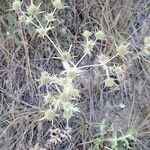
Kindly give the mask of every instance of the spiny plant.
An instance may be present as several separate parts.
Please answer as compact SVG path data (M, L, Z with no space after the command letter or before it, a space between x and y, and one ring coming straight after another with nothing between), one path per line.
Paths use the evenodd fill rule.
M11 10L16 11L18 18L19 23L26 26L31 25L34 27L35 34L37 34L39 38L44 38L48 39L53 46L56 51L57 51L58 55L55 59L60 59L62 63L64 69L58 74L50 74L46 71L42 71L40 78L36 80L39 82L39 86L45 86L46 91L43 95L43 99L45 104L41 111L43 113L43 117L41 120L45 119L51 122L53 126L54 122L54 119L59 117L66 119L66 129L70 128L69 127L69 121L72 116L76 113L80 112L77 101L80 97L80 91L74 81L75 81L77 77L83 75L87 68L92 67L100 67L105 73L105 77L104 82L106 87L114 88L112 87L117 86L114 80L111 76L111 74L115 74L119 79L123 73L123 65L112 65L110 64L117 56L126 60L126 56L129 52L129 44L118 43L119 46L116 45L116 54L110 58L110 57L103 53L99 53L96 59L96 63L92 65L79 66L84 59L85 58L90 58L93 52L95 46L98 41L107 41L107 35L101 30L95 31L94 33L90 31L86 30L82 33L84 40L83 48L84 48L82 57L75 64L72 59L73 55L71 52L71 48L67 51L62 50L52 39L49 33L50 33L53 28L55 28L55 23L59 21L55 17L55 13L58 11L66 8L65 4L60 0L53 0L52 3L54 10L49 13L40 10L41 3L37 5L34 4L33 0L31 0L31 4L25 8L22 7L22 2L18 0L14 0ZM119 150L120 142L124 144L122 144L126 149L130 149L129 142L130 140L135 141L134 133L130 131L126 133L116 131L112 125L112 130L108 132L105 131L105 123L102 123L101 130L98 136L100 136L94 140L95 149L98 149L98 145L106 141L111 144L106 149ZM144 39L145 49L149 49L149 38ZM57 92L54 94L50 89L51 86L54 86ZM105 136L109 134L108 138ZM40 15L40 17L37 16Z

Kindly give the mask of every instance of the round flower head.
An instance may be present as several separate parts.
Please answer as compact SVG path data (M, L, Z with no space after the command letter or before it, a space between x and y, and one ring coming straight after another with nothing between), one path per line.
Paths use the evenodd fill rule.
M48 72L45 71L41 73L41 75L40 79L37 80L39 81L41 85L46 84L50 83L49 82L50 77L48 73Z
M105 86L108 87L112 87L114 84L114 79L112 78L107 78L105 81Z
M54 110L50 109L46 110L45 113L44 118L51 121L53 120L56 114L56 112Z
M126 46L122 44L116 48L117 53L120 55L125 55L127 53L128 49L127 46L129 45L126 45Z
M84 53L90 55L91 55L91 52L95 44L95 42L91 40L89 41L87 41L87 42L84 49Z
M17 10L21 9L22 2L21 4L20 0L15 0L12 5L12 10Z
M35 15L39 13L39 8L41 4L39 4L39 6L34 5L32 1L31 0L31 5L27 7L27 11L28 15Z
M66 51L67 52L63 52L61 58L62 60L67 62L70 61L71 57L71 54L70 53Z
M100 30L96 32L95 35L95 36L97 40L101 40L105 39L105 35L104 32L103 32Z
M45 18L48 22L51 22L55 20L53 13L50 13L46 15Z
M86 30L85 30L82 35L86 38L90 37L92 34L90 31Z
M54 98L54 96L53 98L49 92L48 94L44 96L44 100L46 103L53 102Z
M69 101L70 97L71 96L67 93L63 92L59 94L57 101L58 101L60 106L62 106Z
M55 0L52 2L53 6L57 9L63 9L64 7L64 6L61 0Z
M107 61L108 62L109 59L110 58L103 54L100 55L98 55L98 60L100 64L105 65L106 65Z

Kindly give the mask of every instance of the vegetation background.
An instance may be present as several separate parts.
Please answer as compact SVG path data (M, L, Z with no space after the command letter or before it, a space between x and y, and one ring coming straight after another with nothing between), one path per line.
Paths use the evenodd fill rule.
M82 34L84 30L89 30L93 32L100 29L107 35L107 43L98 41L94 49L90 58L85 58L81 65L89 65L94 64L98 53L101 52L111 57L115 55L115 43L130 43L130 50L132 57L127 55L127 61L116 57L115 64L124 64L124 71L122 80L118 80L113 74L112 76L115 80L117 87L113 88L105 87L102 82L104 78L104 74L102 70L98 70L98 68L88 68L85 74L78 77L75 82L80 90L80 99L77 101L81 112L76 114L70 120L69 125L72 129L71 138L65 138L55 144L50 143L51 135L49 129L52 127L49 121L44 120L40 121L42 115L41 110L43 106L43 98L40 94L44 93L44 88L40 89L37 80L42 71L47 71L51 74L56 74L63 70L63 66L60 60L52 58L57 55L52 44L45 38L41 38L34 34L34 29L30 25L25 28L24 26L19 26L17 16L15 12L10 10L13 1L9 0L0 0L0 150L91 150L97 150L93 146L93 140L99 137L95 135L100 132L95 127L95 125L101 126L103 119L108 120L110 124L115 124L116 128L125 132L129 128L136 129L138 137L134 146L130 140L131 150L150 150L150 69L149 56L143 56L139 55L143 48L143 41L145 36L150 36L150 0L63 0L64 4L69 7L65 9L61 10L56 13L56 17L59 21L51 35L52 40L63 49L67 51L72 44L72 51L74 62L77 62L82 55L83 49L83 38ZM54 9L50 0L42 0L41 9L47 12L50 12ZM66 126L64 119L58 119L54 126L63 130ZM105 150L105 146L109 147L109 143L105 141L98 145L98 150ZM23 5L30 6L30 0L24 0ZM34 4L40 4L41 0L34 0ZM125 150L128 148L117 148L120 150Z

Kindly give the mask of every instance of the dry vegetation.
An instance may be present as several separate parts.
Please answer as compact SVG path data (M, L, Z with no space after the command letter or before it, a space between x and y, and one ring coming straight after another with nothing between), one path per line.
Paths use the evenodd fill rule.
M59 10L58 7L54 13L54 20L49 24L55 28L49 28L46 33L36 26L27 19L32 11L28 10L28 15L18 10L12 10L13 6L13 1L9 0L0 0L0 150L150 150L150 43L150 0L65 0L61 2L67 7ZM44 15L53 11L57 7L62 5L55 5L56 0L43 0L40 5L41 0L33 0L34 4L41 7L37 14L32 16L37 16L35 24L45 26ZM30 0L23 0L22 5L23 12L30 7ZM69 73L70 66L78 63L77 71ZM101 31L100 39L94 35L97 31ZM21 15L26 15L25 20L19 20ZM64 95L63 91L67 91L70 95ZM87 35L93 33L88 39ZM51 97L46 97L48 92ZM84 55L84 59L80 62L80 61ZM63 53L67 51L71 53ZM57 74L57 78L53 76Z

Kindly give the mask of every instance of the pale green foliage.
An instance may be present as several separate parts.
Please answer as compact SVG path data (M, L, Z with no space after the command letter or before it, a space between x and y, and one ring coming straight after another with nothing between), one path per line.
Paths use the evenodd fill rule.
M102 144L106 143L108 144L104 145L105 149L112 150L125 150L130 149L132 150L132 147L130 145L131 140L132 142L136 142L136 132L132 130L128 131L125 133L124 133L121 131L116 130L114 125L111 126L111 129L107 124L106 126L106 122L107 121L103 120L100 126L100 128L99 132L93 140L93 142L92 140L94 150L99 150L99 146ZM108 129L109 127L109 131Z

